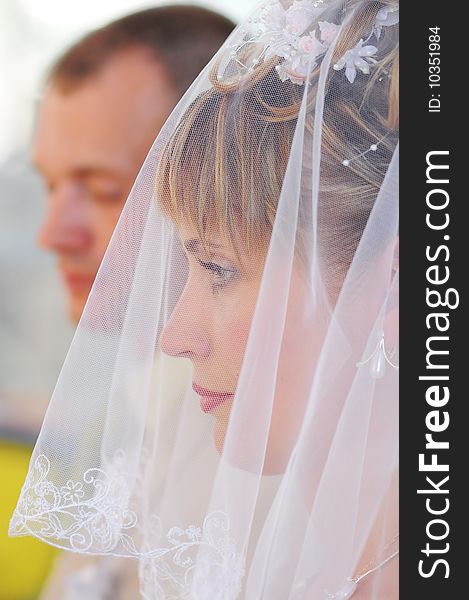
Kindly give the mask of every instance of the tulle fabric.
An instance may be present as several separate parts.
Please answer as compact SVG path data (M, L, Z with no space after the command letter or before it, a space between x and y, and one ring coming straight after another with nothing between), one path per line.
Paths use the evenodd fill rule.
M272 58L261 53L266 44L243 44L251 29L276 3L267 3L237 29L185 95L158 136L138 176L107 251L54 391L10 528L12 535L33 535L55 546L77 552L132 557L139 561L141 595L145 599L255 600L316 600L354 597L387 600L396 597L387 582L391 562L378 566L396 550L398 447L398 267L395 256L398 233L398 149L396 132L383 128L379 138L350 128L338 101L360 106L384 115L388 109L390 73L373 83L385 91L367 96L366 83L373 75L358 71L352 84L337 66L338 44L350 49L339 33L316 62L313 56L300 74L304 82L281 81L278 68L264 76L271 105L290 105L278 92L298 97L292 140L271 230L262 257L262 273L230 409L222 418L201 409L199 395L193 390L194 364L184 336L197 336L201 320L216 329L216 315L205 314L206 297L188 294L190 270L177 223L164 210L155 185L158 168L170 140L196 102L213 88L213 72L222 81L234 82L224 116L226 135L234 135L241 100L252 91L254 76ZM343 33L354 19L395 3L331 1L317 4L308 31L324 21L336 24ZM231 391L225 373L238 358L232 349L237 313L233 311L233 329L227 331L210 371L216 391ZM366 180L379 164L384 173L379 191L364 198L354 190L345 204L350 177ZM258 187L259 174L234 163L227 166L234 199L243 177ZM331 128L351 143L333 159L325 150L325 134ZM383 54L397 46L395 22L371 40ZM258 152L261 157L268 141L270 121L249 120L245 127L260 126ZM182 350L169 355L161 350L161 337L169 326ZM211 360L203 338L190 341L207 363ZM217 163L217 149L206 143L204 161ZM348 580L367 570L373 571L356 585ZM223 311L224 291L217 291L216 305ZM298 10L314 6L308 0L296 3ZM187 186L197 177L187 172ZM219 222L207 224L217 231Z

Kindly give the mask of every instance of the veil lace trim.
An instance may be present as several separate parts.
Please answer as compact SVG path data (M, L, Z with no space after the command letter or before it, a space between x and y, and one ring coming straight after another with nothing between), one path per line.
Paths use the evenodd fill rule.
M70 480L62 487L55 486L48 478L51 467L49 458L42 453L35 459L22 490L15 513L10 525L10 535L34 535L55 546L81 553L87 552L141 558L143 598L147 584L152 591L152 600L159 599L170 600L196 598L202 600L232 600L238 596L244 574L244 560L230 534L229 516L224 511L213 511L206 516L201 527L190 525L186 527L174 526L158 538L167 540L165 545L139 550L131 533L139 530L137 515L126 507L131 496L123 470L125 454L120 449L108 471L94 467L84 472L81 480ZM162 534L163 528L160 517L152 515L152 531ZM196 555L203 549L202 560Z

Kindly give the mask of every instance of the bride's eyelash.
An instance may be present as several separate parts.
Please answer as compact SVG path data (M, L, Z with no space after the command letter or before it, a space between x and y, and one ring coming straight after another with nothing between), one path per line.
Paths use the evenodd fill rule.
M236 269L232 268L226 268L214 262L209 262L198 259L199 264L205 269L216 275L217 280L213 287L218 289L218 288L223 286L231 280L237 273Z

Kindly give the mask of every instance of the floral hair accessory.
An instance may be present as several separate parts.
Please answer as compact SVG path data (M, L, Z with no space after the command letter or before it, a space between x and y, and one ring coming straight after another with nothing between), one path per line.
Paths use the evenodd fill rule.
M373 64L374 59L371 57L377 53L377 47L370 45L363 46L364 42L361 38L354 48L347 50L343 56L334 65L334 70L340 70L346 67L345 74L350 83L353 83L356 77L357 69L366 74L370 74L370 64Z
M276 67L277 73L282 81L289 80L298 85L303 85L327 50L336 39L340 30L340 26L332 22L316 20L326 9L326 0L294 0L287 9L277 0L272 0L260 6L258 11L248 22L250 26L249 35L245 29L240 30L244 37L241 42L232 46L231 57L248 71L252 71L262 58L266 60L275 56L283 59ZM365 44L374 36L379 40L383 28L397 24L399 20L399 7L391 6L379 9L369 36L365 40L361 39L354 47L346 51L342 57L335 63L333 68L338 71L345 67L345 75L350 83L354 82L358 71L366 74L370 74L370 66L377 61L372 57L378 52L377 46ZM262 49L258 56L250 60L240 58L240 51L253 44L261 45Z
M373 30L377 39L381 37L382 28L392 26L399 23L399 9L397 6L383 7L378 13L376 18Z

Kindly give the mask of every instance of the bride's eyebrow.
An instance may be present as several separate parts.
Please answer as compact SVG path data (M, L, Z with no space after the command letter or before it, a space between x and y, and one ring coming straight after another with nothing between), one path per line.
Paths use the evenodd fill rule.
M207 248L212 249L222 249L225 247L221 245L209 242L202 244L199 239L190 239L183 242L185 248L188 252L192 254L196 254L200 253L201 249Z

